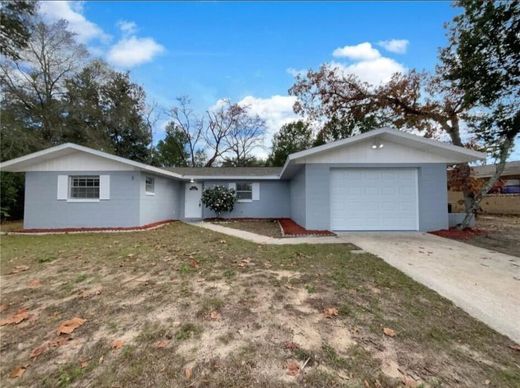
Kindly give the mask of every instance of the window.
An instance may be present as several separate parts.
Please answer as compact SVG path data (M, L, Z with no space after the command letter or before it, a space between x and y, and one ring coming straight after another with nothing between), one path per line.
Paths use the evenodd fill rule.
M240 182L236 184L236 194L238 201L242 200L247 201L252 200L252 184L250 183L240 183Z
M69 185L70 183L70 188L69 195L71 199L100 199L100 176L70 176Z
M145 192L148 194L153 194L155 193L154 186L154 181L155 181L153 177L146 177L145 184Z

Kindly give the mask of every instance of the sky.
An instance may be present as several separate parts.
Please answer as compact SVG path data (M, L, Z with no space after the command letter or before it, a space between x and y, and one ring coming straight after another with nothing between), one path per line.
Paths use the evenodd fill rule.
M317 69L321 64L329 63L356 74L362 79L374 83L385 82L393 72L411 69L434 71L439 48L447 43L444 26L458 11L447 2L232 2L94 1L75 2L41 1L39 13L48 20L67 19L69 27L88 48L92 55L101 57L117 69L130 71L133 80L144 86L149 100L165 110L174 103L176 97L189 96L196 111L203 112L224 99L250 106L251 112L256 113L266 120L268 131L261 157L267 152L272 135L283 124L297 118L291 109L295 99L287 94L293 82L295 74L306 69ZM161 139L166 119L163 115L153 132L155 141Z

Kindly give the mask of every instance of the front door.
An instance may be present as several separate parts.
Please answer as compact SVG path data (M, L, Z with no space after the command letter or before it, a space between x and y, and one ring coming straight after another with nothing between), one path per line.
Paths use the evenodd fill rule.
M185 218L202 218L202 206L201 202L202 190L202 184L198 183L187 183L185 187Z

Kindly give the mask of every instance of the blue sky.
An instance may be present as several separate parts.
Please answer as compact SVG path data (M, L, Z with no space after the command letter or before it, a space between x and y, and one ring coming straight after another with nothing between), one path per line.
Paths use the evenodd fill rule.
M64 18L69 20L70 27L95 55L101 56L118 69L130 71L133 79L144 86L149 98L166 109L177 96L190 95L196 109L203 111L224 98L249 104L252 110L267 119L270 135L282 124L295 118L291 108L293 101L287 94L295 72L328 63L334 63L374 82L384 81L393 71L414 68L422 70L433 70L437 59L438 48L446 44L444 25L458 12L447 2L300 2L134 2L47 2L41 4L41 13L49 19ZM160 121L155 133L156 138L162 137Z

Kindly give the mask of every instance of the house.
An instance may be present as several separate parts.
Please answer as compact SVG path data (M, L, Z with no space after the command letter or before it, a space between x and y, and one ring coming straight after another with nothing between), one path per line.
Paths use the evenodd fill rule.
M351 230L412 230L429 231L448 228L447 184L446 165L484 159L485 154L387 128L383 128L349 138L291 154L282 168L158 168L74 144L64 144L2 163L0 167L3 171L26 172L24 229L137 227L171 219L191 220L212 217L213 213L201 204L202 191L213 184L226 185L235 189L238 200L230 217L275 218L289 217L306 229L346 231Z
M520 194L520 161L512 161L506 163L503 171L500 178L504 183L498 192L504 194ZM493 176L496 170L496 165L486 165L482 166L477 166L472 168L472 176L478 179L483 179L487 180Z
M511 215L520 215L520 161L506 162L504 170L500 178L503 184L497 185L483 199L480 203L480 212L488 214ZM474 178L486 181L493 176L496 170L496 165L473 166L471 173ZM448 193L448 201L453 211L460 212L464 212L464 197L462 191L453 191L451 189Z

